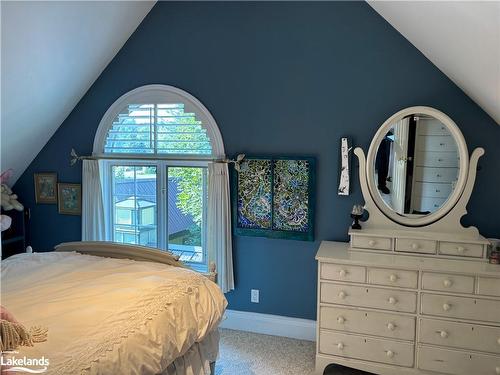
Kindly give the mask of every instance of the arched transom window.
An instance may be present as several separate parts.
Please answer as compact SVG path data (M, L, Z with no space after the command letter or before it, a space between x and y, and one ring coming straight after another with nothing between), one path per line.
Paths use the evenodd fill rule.
M128 104L115 118L108 132L103 153L161 154L180 155L212 155L212 149L211 142L202 121L198 120L195 113L186 112L184 103L157 103L153 104Z
M224 149L221 135L214 119L205 106L189 93L174 87L162 85L149 85L135 89L119 98L108 110L101 121L95 137L93 154L101 159L101 172L103 183L107 239L111 241L149 246L169 250L179 255L182 260L202 270L206 269L209 259L205 246L207 203L207 167L210 160L224 157Z
M94 144L94 155L123 155L129 158L134 155L141 156L153 155L160 158L183 158L196 156L200 158L220 158L224 156L224 149L221 135L213 117L203 104L189 93L171 86L161 85L150 85L140 87L127 93L121 97L108 109L101 122L97 132Z

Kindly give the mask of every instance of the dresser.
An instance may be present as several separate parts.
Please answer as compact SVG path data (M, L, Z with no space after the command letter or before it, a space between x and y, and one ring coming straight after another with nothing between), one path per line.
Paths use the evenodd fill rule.
M365 203L363 208L368 213L360 228L349 230L350 242L322 242L316 256L318 263L317 328L316 373L321 374L329 364L334 363L382 375L440 375L500 375L500 266L488 263L489 241L473 226L464 227L461 223L462 217L467 214L467 205L473 190L479 158L484 154L483 148L476 148L470 156L463 135L457 125L447 115L433 108L419 106L404 109L391 116L376 132L366 157L362 149L356 148L354 152L358 158L360 185ZM418 183L421 191L418 195L421 204L427 198L439 198L419 213L401 213L377 187L375 164L382 140L398 126L405 126L401 133L409 132L410 122L402 120L413 117L432 119L426 121L417 134L417 166L422 160ZM394 180L392 188L404 188L404 182L412 178L403 168L400 178ZM398 147L409 149L413 141L409 138L400 137ZM433 172L450 177L445 181L428 178ZM438 197L428 189L441 189L442 196ZM445 188L439 184L454 184Z
M500 266L482 262L472 262L460 259L452 260L417 256L356 251L350 251L349 243L322 241L316 257L318 264L317 347L316 362L317 374L321 373L328 364L335 363L375 373L386 374L411 374L494 375L500 374Z

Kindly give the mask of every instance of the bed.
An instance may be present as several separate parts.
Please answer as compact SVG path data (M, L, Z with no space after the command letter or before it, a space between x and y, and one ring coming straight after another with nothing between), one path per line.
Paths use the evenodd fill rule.
M129 374L208 375L214 373L214 364L218 354L218 325L228 304L219 288L208 277L190 270L169 253L144 247L100 242L74 242L58 245L54 252L15 255L3 261L1 274L2 304L26 327L39 325L48 328L48 340L31 347L19 347L17 357L39 358L43 356L50 361L47 374Z

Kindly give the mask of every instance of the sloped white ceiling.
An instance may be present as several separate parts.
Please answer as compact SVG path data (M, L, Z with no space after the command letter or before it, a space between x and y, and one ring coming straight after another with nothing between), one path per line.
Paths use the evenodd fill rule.
M116 54L153 6L156 1L1 1L1 171L12 167L15 173L11 183L16 180L38 153L99 75ZM392 1L371 1L368 3L500 124L500 2Z
M154 5L155 1L40 1L28 2L1 1L1 169L14 168L14 176L9 183L14 183L31 162L141 22Z
M500 125L500 1L368 1L371 6L417 48L471 98L487 112L496 122Z

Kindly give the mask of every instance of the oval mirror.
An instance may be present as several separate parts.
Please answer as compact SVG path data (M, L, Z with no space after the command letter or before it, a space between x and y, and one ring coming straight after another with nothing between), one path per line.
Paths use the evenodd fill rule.
M468 170L468 153L466 144L462 134L456 124L442 112L429 107L412 107L403 110L390 117L379 129L370 146L367 159L367 176L370 193L378 208L387 216L398 223L410 226L428 225L442 217L456 204L465 186Z

